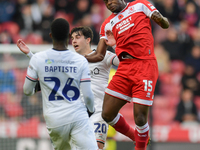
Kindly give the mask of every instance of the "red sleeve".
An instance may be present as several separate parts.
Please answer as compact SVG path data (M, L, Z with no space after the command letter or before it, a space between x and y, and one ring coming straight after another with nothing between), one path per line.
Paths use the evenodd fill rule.
M145 0L136 0L138 1L133 1L138 4L139 4L139 3L143 5L137 5L143 8L141 8L142 10L146 15L147 16L150 18L151 18L151 16L154 11L158 11L149 1Z
M145 0L139 0L151 11L157 10L149 1Z
M108 30L112 31L112 28L110 22L111 19L114 15L113 14L107 18L102 24L100 30L100 39L103 38L107 39L106 35L106 31Z

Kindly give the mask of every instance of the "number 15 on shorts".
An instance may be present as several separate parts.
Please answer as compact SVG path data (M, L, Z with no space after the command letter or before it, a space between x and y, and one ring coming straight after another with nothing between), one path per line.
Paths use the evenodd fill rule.
M151 92L152 90L152 85L153 81L149 80L143 80L144 84L145 82L144 87L144 91L146 91Z

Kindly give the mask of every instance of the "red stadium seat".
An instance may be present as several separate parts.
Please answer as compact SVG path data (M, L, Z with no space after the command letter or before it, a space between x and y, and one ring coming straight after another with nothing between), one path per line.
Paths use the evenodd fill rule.
M169 108L171 109L167 108L163 109L164 108L153 108L152 112L153 118L153 125L168 125L172 124L176 113L176 110L173 108Z
M179 96L181 92L182 86L181 84L165 84L161 83L160 90L163 95L170 96L175 96L175 97Z
M10 22L5 22L1 24L1 31L7 31L12 35L18 34L20 29L19 28L18 24L14 22L8 21Z
M27 44L42 44L43 42L42 36L38 34L30 33L32 34L30 34L26 37L25 42Z
M183 61L179 60L174 60L172 62L171 60L171 65L170 65L171 67L171 71L172 73L176 73L183 74L185 67L185 65Z
M169 96L155 96L153 106L152 105L153 124L160 125L168 125L172 123L173 123L174 117L175 117L176 109L176 105L177 105L179 101L179 97Z

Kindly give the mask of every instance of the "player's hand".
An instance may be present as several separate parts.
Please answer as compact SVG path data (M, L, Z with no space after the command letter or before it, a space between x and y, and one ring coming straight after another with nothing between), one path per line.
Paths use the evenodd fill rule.
M87 112L89 117L91 117L93 115L95 111L94 109L94 112L90 112L87 107Z
M30 51L26 44L21 40L23 39L19 39L17 42L17 45L20 50L25 54L28 54Z
M116 45L116 41L113 34L109 29L107 32L106 30L106 33L108 40L105 39L105 42L107 45L112 47L112 46Z

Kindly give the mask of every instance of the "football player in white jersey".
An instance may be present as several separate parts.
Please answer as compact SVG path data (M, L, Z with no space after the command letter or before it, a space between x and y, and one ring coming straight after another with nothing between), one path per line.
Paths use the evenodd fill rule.
M117 56L113 53L109 51L107 51L104 60L100 62L94 63L89 63L89 67L91 75L91 84L93 93L95 98L94 101L95 108L95 112L90 118L90 119L93 124L93 126L99 150L103 149L104 147L107 135L108 128L108 124L103 120L101 116L103 100L105 94L105 90L108 84L109 75L112 65L117 66L118 66L119 62ZM92 54L95 50L91 50L91 43L93 38L93 34L92 30L88 27L82 27L77 27L72 29L71 32L71 36L72 44L76 52L84 56L85 55ZM32 57L32 53L27 46L23 41L20 41L20 45L18 44L19 49L29 57ZM110 42L109 35L108 37L108 41L105 42Z
M91 89L90 77L90 73L87 60L82 56L71 51L67 49L69 36L69 26L68 22L64 19L59 18L54 20L51 25L51 31L50 35L53 41L53 48L37 53L31 57L25 81L23 88L25 94L29 96L34 94L35 90L36 82L39 80L42 95L43 105L43 113L47 127L53 146L55 150L71 150L70 142L72 142L76 150L96 150L98 149L93 130L91 122L89 120L87 110L92 113L94 112L94 96ZM17 43L18 47L24 44L19 40ZM84 104L82 100L81 100L80 91L81 90L84 100Z
M106 140L108 128L108 124L102 119L101 114L102 110L103 100L105 94L105 90L108 84L109 75L112 65L117 66L118 66L119 62L118 57L113 53L109 51L106 51L105 57L101 62L93 63L89 63L89 65L91 76L91 81L92 89L95 99L94 101L95 105L95 112L92 116L91 114L90 120L92 121L97 142L99 149L103 149ZM76 52L84 56L87 55L91 55L96 51L91 49L91 44L93 37L93 33L92 31L89 27L83 26L79 27L76 27L71 30L71 36L72 44ZM109 39L108 41L105 42L109 42Z

